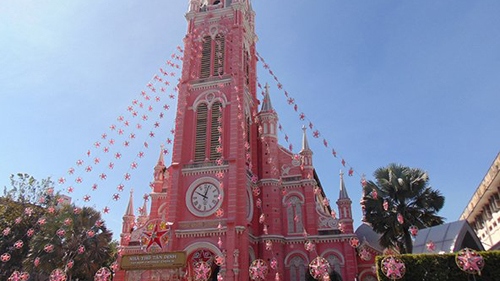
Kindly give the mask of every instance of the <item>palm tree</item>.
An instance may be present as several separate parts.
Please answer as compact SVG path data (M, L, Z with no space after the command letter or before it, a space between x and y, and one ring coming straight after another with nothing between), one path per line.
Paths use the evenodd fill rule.
M369 222L375 232L382 234L379 242L383 247L405 253L412 253L413 247L411 229L419 229L442 224L444 220L443 217L438 216L437 212L443 207L445 199L438 190L432 189L428 184L429 178L427 173L417 168L406 167L398 164L391 164L386 167L381 167L374 172L375 182L369 181L364 184L363 191L364 196L361 202L364 212L364 221Z

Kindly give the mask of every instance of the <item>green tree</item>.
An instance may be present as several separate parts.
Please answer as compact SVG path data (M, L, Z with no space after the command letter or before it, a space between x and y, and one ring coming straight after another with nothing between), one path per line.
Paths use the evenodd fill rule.
M371 181L367 182L363 189L364 193L362 204L364 211L365 221L371 224L372 228L378 233L382 234L380 241L381 246L398 251L401 253L412 253L413 248L412 237L410 231L410 227L416 227L420 229L441 224L443 223L444 219L436 214L443 207L445 199L438 190L434 190L428 185L429 179L427 173L417 168L406 167L398 164L391 164L386 167L379 168L374 172L375 182Z
M11 174L10 178L11 186L8 188L4 186L4 193L3 197L10 199L15 202L24 203L34 204L42 206L45 206L54 199L53 189L54 191L54 183L49 177L40 181L36 180L33 176L25 173L19 173L15 175Z
M16 270L20 271L24 270L22 263L28 253L30 246L30 238L27 234L29 229L33 229L34 232L38 232L39 228L38 221L46 212L45 208L55 197L52 192L53 183L49 178L38 181L28 174L18 173L20 174L10 176L11 185L9 188L5 187L3 197L0 197L0 254L10 254L10 261L0 263L0 279L5 280Z
M54 184L49 178L39 181L27 174L20 173L10 177L11 187L5 187L3 197L0 197L0 255L6 253L11 254L11 259L7 262L0 262L0 280L7 280L14 270L29 272L31 276L30 280L47 280L53 269L60 268L65 270L69 280L92 280L95 273L101 266L109 266L116 258L117 247L115 242L111 242L112 234L106 227L98 211L89 207L79 208L74 205L58 203L59 194L54 194ZM22 247L14 247L18 241L22 241ZM46 250L46 246L51 246L51 251ZM37 266L34 261L38 259Z
M111 243L112 237L112 232L108 230L102 220L99 212L92 208L88 207L79 208L72 205L66 205L61 208L56 210L54 214L45 216L46 222L40 229L40 233L33 237L30 250L28 255L24 262L25 267L38 276L45 276L49 275L51 271L57 268L65 270L69 280L93 280L94 275L100 267L109 266L114 254ZM35 259L38 259L38 266L35 266Z

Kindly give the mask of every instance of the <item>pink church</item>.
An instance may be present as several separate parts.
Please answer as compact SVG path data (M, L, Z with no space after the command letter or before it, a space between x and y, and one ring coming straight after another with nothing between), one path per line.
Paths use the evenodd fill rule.
M254 15L250 0L192 0L187 15L188 27L184 42L182 77L178 86L179 91L172 162L167 165L161 153L154 171L153 189L150 194L151 204L147 209L146 200L138 215L134 213L132 193L124 216L120 245L121 249L120 266L113 280L283 280L290 281L305 280L308 272L321 281L323 271L334 270L346 281L376 281L372 268L374 256L380 252L354 233L350 199L341 174L339 192L335 207L328 202L313 164L313 157L304 128L301 150L297 155L277 143L278 116L273 108L268 87L265 87L263 100L257 98L257 90Z

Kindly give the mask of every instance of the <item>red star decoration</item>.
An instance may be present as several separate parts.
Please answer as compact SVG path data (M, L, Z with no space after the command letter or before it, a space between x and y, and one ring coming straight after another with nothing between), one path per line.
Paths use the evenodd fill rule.
M162 248L161 239L168 231L169 230L159 230L158 228L158 224L155 224L154 230L145 232L143 233L149 238L149 242L147 246L146 245L146 250L148 250L153 244L157 244L160 248Z
M110 208L106 206L105 208L104 206L103 213L108 214L110 210Z

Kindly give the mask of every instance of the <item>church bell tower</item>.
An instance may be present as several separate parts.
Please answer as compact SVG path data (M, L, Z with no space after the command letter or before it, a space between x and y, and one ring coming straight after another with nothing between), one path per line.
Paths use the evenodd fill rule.
M246 229L249 222L249 199L252 170L251 163L256 154L252 148L256 145L250 140L257 130L252 117L256 114L258 102L256 98L256 66L254 22L254 14L249 0L216 0L200 1L192 0L187 14L188 28L184 41L183 69L179 85L178 108L176 120L172 162L168 172L170 177L165 189L168 194L165 204L169 207L163 208L165 220L173 222L171 239L168 246L170 251L185 251L188 256L188 261L205 257L212 259L216 256L225 256L225 264L216 270L224 274L224 280L248 280L249 252L249 237Z

